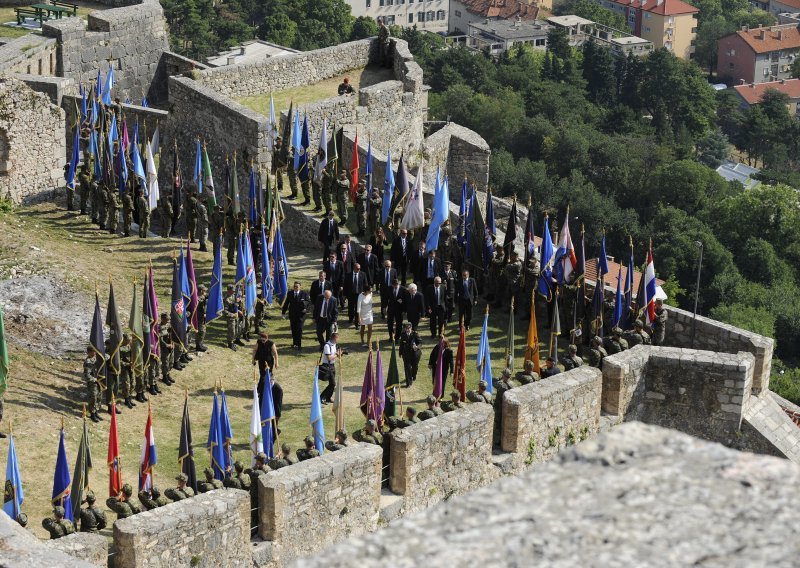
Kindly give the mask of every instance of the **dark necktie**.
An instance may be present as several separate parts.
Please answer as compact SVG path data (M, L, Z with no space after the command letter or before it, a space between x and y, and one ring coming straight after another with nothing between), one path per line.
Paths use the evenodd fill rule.
M332 236L333 225L333 221L329 221L329 236Z
M323 302L321 317L325 318L327 315L327 300L326 298Z

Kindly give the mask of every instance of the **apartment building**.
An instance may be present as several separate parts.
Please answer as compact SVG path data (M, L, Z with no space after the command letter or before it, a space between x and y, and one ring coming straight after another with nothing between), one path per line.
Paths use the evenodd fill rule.
M796 24L786 24L767 27L761 27L752 29L744 28L718 40L718 54L717 73L720 78L727 78L729 84L737 85L742 84L773 82L791 78L791 66L800 54L800 27Z
M375 19L382 16L387 25L394 25L406 28L414 28L434 32L447 32L448 26L448 15L450 7L450 0L345 0L351 8L351 14L355 17L365 16Z

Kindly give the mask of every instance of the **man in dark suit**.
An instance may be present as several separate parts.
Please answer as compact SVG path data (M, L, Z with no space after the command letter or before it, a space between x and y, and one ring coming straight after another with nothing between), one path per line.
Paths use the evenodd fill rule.
M310 301L312 307L316 305L316 300L327 290L333 290L331 282L327 279L327 275L325 271L319 271L317 280L313 282L310 288Z
M448 324L451 321L455 307L455 287L458 280L458 272L452 268L452 261L446 261L442 264L444 265L442 279L442 285L447 289L446 302L446 320Z
M426 260L425 259L420 269L421 274L420 279L425 282L425 286L429 286L433 284L435 278L443 276L443 272L440 260L437 258L437 254L435 250L428 251L428 256Z
M344 245L349 255L353 257L354 263L359 258L363 251L362 247L358 244L352 241L350 234L345 234L342 240L339 244L338 249L341 250L342 245Z
M357 308L357 300L359 295L363 290L367 282L366 276L361 270L360 264L356 263L352 272L349 276L345 276L344 285L344 293L347 299L348 305L348 322L352 324L355 318L356 326L358 323L356 312Z
M424 269L427 257L425 240L423 238L418 244L418 248L411 252L409 261L410 269L413 275L414 282L418 284L424 283L424 277L425 271Z
M469 330L472 317L472 309L477 303L478 293L477 286L474 279L469 276L469 270L462 270L462 277L456 284L455 289L457 302L459 310L459 316L462 320L466 330Z
M331 284L334 297L339 299L341 290L343 284L344 270L341 262L337 260L335 252L332 251L329 255L328 260L323 263L323 268L326 274L327 279Z
M392 283L399 278L398 277L396 269L392 268L392 262L388 259L383 262L383 267L377 275L377 283L380 287L381 307L381 317L385 320L390 296L389 292L392 290Z
M418 293L418 289L416 284L410 284L408 288L408 292L405 311L406 310L408 320L412 325L412 329L416 332L421 317L426 314L425 305L425 301L422 293Z
M276 419L273 425L277 429L282 413L283 390L281 385L275 380L275 376L271 374L270 378L271 382L272 396ZM277 435L277 431L273 433Z
M402 329L403 313L405 310L405 303L407 296L406 290L400 286L399 280L395 278L392 283L392 288L388 291L387 306L387 324L390 341L395 338L399 338Z
M337 260L342 263L343 272L343 276L346 277L352 273L356 262L355 256L350 252L346 243L341 243L339 246L339 251L337 255Z
M330 338L331 328L332 324L336 323L338 318L338 302L332 295L331 290L326 290L322 296L318 297L315 305L313 317L316 324L316 334L321 350L324 345Z
M431 337L437 337L443 334L443 330L446 319L447 290L440 277L437 276L434 280L433 284L429 285L426 291L426 298L427 312L430 319L430 327Z
M376 279L380 269L377 255L372 253L372 245L367 244L364 252L359 258L359 262L369 285L375 287L376 285Z
M302 346L302 334L304 322L309 308L312 304L308 293L302 290L299 282L295 281L293 284L293 290L289 292L282 308L282 314L285 316L288 310L291 331L292 335L292 348L300 350ZM324 286L325 282L324 277L321 281Z
M390 256L393 267L397 270L400 281L405 285L407 277L407 272L410 262L411 244L407 234L407 230L403 229L393 240L391 245Z
M329 211L326 219L323 219L320 224L318 231L318 241L322 249L322 258L323 262L327 259L331 251L334 250L334 246L339 240L340 236L338 224L334 218L334 211Z
M407 388L411 387L416 378L419 362L421 358L421 340L417 332L413 330L410 323L405 323L402 334L398 334L398 339L399 345L398 352L403 362L405 379Z

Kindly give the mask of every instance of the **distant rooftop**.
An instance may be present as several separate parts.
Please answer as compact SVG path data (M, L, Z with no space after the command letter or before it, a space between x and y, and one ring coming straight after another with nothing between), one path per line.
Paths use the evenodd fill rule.
M611 44L623 46L644 45L652 43L648 40L635 36L630 36L626 37L618 38L613 38L609 40Z
M228 65L239 65L256 61L297 53L300 51L261 40L253 40L244 43L240 46L221 52L218 55L207 58L207 64L213 67L218 67Z
M611 0L615 3L630 8L637 8L654 14L667 16L672 15L699 13L699 9L681 0Z
M760 183L758 180L751 179L752 176L758 174L761 170L746 165L728 160L716 169L717 173L727 181L738 181L747 189L752 189Z
M763 83L738 85L734 86L735 91L750 105L759 104L767 90L775 90L785 94L791 99L800 99L800 79L788 79Z
M461 3L467 11L480 16L497 19L511 19L516 17L520 17L524 20L531 20L537 17L539 9L532 0L461 0Z
M595 23L593 21L576 15L564 15L562 16L552 16L546 19L550 22L554 24L566 27L578 25L590 25Z
M469 24L469 28L507 40L530 38L535 36L546 35L548 30L552 28L544 21L540 20L528 21L518 19L516 20L488 20L481 22L473 22Z

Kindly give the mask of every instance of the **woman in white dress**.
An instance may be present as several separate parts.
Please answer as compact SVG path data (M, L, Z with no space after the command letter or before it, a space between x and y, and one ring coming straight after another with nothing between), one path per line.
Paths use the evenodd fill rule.
M358 295L357 304L357 312L359 320L361 341L363 347L371 345L371 341L373 326L373 299L372 288L369 284L365 285L362 293ZM368 339L366 344L364 341L365 327L368 333Z

